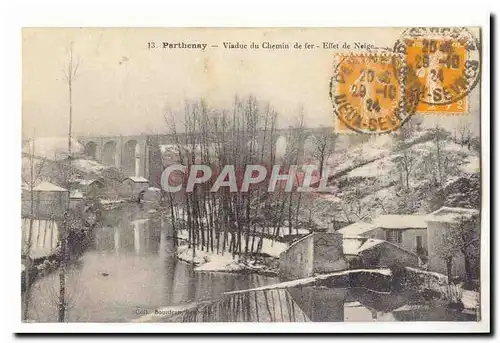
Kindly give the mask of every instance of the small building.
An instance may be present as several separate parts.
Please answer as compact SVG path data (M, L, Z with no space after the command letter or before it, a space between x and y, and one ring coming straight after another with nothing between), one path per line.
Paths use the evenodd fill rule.
M450 232L453 230L461 230L469 242L464 242L469 249L477 249L479 252L480 236L480 210L472 209L447 207L443 207L427 216L427 220L428 230L427 230L429 246L429 261L428 266L429 270L441 273L446 275L447 271L446 262L442 252L448 249L454 249L451 264L451 271L453 276L465 277L466 273L465 268L465 256L455 247L450 247L449 244L453 244L453 239L449 239L451 235L456 235L456 232ZM468 256L471 270L473 277L478 278L480 267L479 253L469 252Z
M141 194L144 194L147 190L149 186L149 181L143 177L138 177L132 176L128 177L122 181L121 194L126 197L136 200L140 199Z
M390 267L395 264L401 264L405 266L417 267L419 263L418 256L414 253L407 250L399 246L384 240L361 237L344 237L344 254L347 256L354 256L358 257L356 266L351 263L351 266L358 268L364 267L368 268L381 267Z
M94 179L90 180L81 180L79 183L79 188L85 193L87 197L97 197L101 196L104 192L105 185L103 180L101 179Z
M25 217L31 216L38 219L45 219L60 218L69 206L69 194L68 190L47 181L43 181L32 188L25 184L22 188L22 216ZM31 191L33 191L33 200L31 197Z
M280 254L280 277L287 279L295 279L309 277L317 273L328 273L347 269L348 265L343 254L342 235L337 233L320 233L316 232L305 236L291 244L285 251Z
M368 238L361 236L343 236L343 242L344 254L349 263L352 268L371 267L389 267L394 264L399 263L408 266L418 266L418 256L415 254L397 245L391 243L384 240Z
M376 238L382 239L399 246L418 255L427 255L428 246L427 239L427 228L426 215L414 214L409 215L382 215L376 218L373 223L376 227L384 231L384 235Z
M337 231L345 236L359 236L387 241L418 255L427 255L427 224L425 215L415 215L382 215L374 219L370 222L366 222L362 221L351 224Z

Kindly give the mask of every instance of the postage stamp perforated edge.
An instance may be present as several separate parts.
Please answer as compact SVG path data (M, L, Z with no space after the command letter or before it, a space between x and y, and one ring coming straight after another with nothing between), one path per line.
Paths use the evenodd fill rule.
M333 57L333 75L330 79L329 94L333 112L334 129L336 134L357 134L361 133L368 134L377 134L379 135L392 133L404 124L413 113L406 113L405 104L406 56L402 53L392 51L388 49L380 48L366 52L361 51L336 53ZM368 131L353 127L343 121L339 115L334 98L339 85L338 76L339 67L344 60L353 57L365 58L374 57L387 57L392 61L391 64L398 82L400 97L397 110L398 114L401 118L400 124L395 128L389 130L379 131ZM395 59L401 64L394 64Z
M480 39L475 36L467 27L445 28L440 28L422 27L403 30L401 34L401 38L396 41L394 46L394 50L404 54L407 58L406 52L404 48L407 41L413 41L426 39L431 40L446 40L453 39L458 42L465 41L473 45L474 49L472 51L477 53L478 69L477 74L470 87L463 94L454 100L444 104L432 104L425 102L420 103L421 107L429 107L425 110L417 109L414 115L430 115L453 116L461 116L470 114L470 94L475 87L479 84L481 77L481 48ZM433 109L430 107L452 105L464 99L463 109L459 111L442 109L437 108ZM465 60L471 59L472 52L466 48L465 55ZM406 58L406 68L410 66ZM465 45L465 43L460 44Z

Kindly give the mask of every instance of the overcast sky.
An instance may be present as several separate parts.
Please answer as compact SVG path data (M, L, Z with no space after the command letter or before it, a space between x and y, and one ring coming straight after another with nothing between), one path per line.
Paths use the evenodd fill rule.
M317 49L309 50L228 50L223 48L223 42L263 42L280 43L309 42L320 45L324 42L360 42L391 48L401 32L401 28L357 29L110 29L39 29L23 29L23 136L30 136L35 128L37 136L66 135L68 122L68 91L62 70L68 63L70 42L73 42L75 61L79 60L77 78L73 87L73 130L75 134L104 135L151 133L166 132L162 111L166 106L181 110L184 99L198 99L203 96L212 106L229 106L235 94L244 95L252 93L262 100L269 100L281 115L280 121L285 127L301 104L304 108L308 126L333 126L332 110L328 93L328 83L331 76L334 50ZM478 126L478 87L473 96L477 101L471 105L472 115L459 117L430 116L424 120L431 126L437 120L444 125L453 125L466 120L477 133ZM159 45L163 42L208 43L206 51L194 50L147 49L147 42L154 42ZM218 45L218 49L209 46Z

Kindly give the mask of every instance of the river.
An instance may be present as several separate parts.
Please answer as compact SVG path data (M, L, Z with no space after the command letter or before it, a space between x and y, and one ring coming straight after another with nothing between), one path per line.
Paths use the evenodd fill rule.
M79 260L71 264L67 273L67 307L66 322L128 322L150 313L155 309L207 299L218 299L223 292L258 287L279 282L279 278L252 274L197 272L187 263L178 260L169 221L162 222L147 206L135 205L126 206L105 212L101 224L94 230L91 242ZM268 298L266 294L255 297L254 305L247 304L249 310L257 316L240 319L245 320L278 321L282 320L343 321L445 320L454 320L435 306L429 309L427 304L415 304L410 302L411 297L406 295L384 295L361 289L321 288L306 287L287 291L271 291ZM59 273L55 272L38 279L31 288L29 318L37 322L57 322L57 308L59 284ZM281 303L281 299L287 299L286 306ZM293 312L287 314L286 307ZM420 313L416 319L414 313Z

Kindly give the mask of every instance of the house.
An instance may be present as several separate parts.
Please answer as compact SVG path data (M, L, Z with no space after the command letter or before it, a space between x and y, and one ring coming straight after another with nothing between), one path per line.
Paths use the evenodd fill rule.
M460 230L460 237L466 237L467 242L463 242L467 247L467 250L472 276L476 278L478 277L480 266L479 253L470 250L475 249L479 250L480 236L480 211L473 209L447 207L443 207L427 216L426 220L428 228L427 232L429 245L428 244L429 260L428 266L429 270L441 273L447 275L447 267L444 255L448 249L453 251L451 263L451 273L455 276L465 277L466 273L465 257L461 251L450 245L455 243L453 237L457 234L457 230ZM461 245L462 242L455 242Z
M374 219L373 224L384 232L382 236L376 237L399 246L418 255L427 255L428 244L427 241L427 224L425 215L415 214L409 215L382 215Z
M80 180L79 184L79 188L89 197L98 197L102 195L104 191L105 185L103 180L101 179L93 179L91 180Z
M126 197L131 198L138 200L140 196L146 192L149 186L149 181L143 177L138 177L132 176L128 177L122 181L121 194Z
M344 227L337 231L345 236L359 236L383 240L394 244L406 250L419 255L427 255L427 228L426 215L382 215L369 222L360 221Z
M32 216L38 219L47 219L60 218L69 206L69 194L68 190L47 181L43 181L32 187L30 187L26 184L22 186L22 217ZM32 190L34 194L30 194Z

